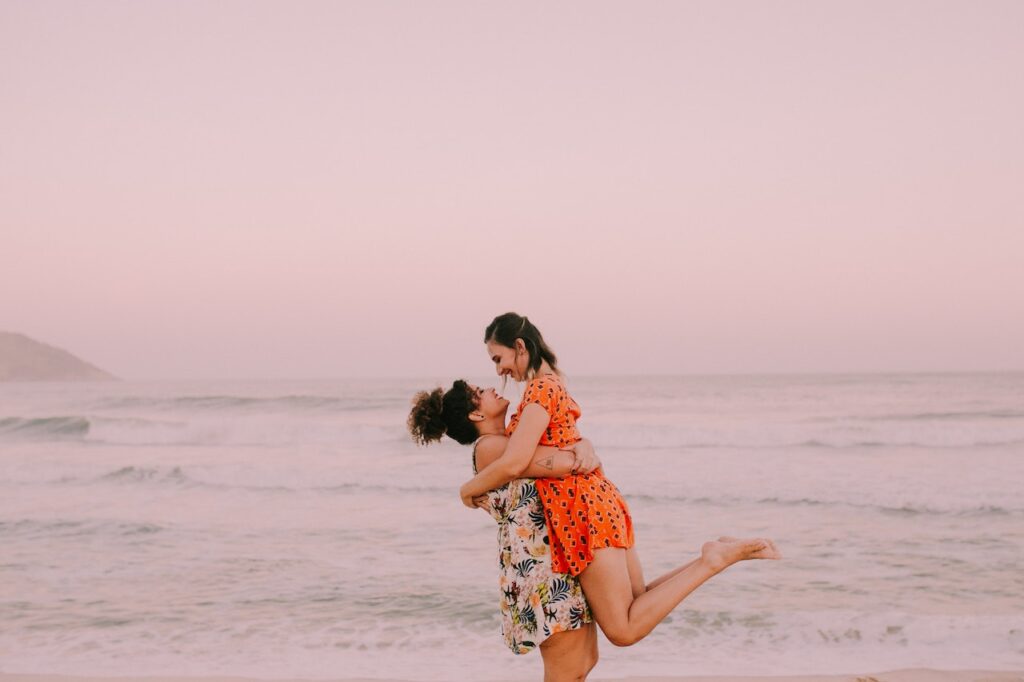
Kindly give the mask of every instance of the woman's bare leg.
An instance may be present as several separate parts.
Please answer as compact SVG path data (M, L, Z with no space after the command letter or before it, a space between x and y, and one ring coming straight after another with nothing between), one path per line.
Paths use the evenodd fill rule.
M627 551L627 568L629 573L632 592L634 600L645 592L654 588L694 564L698 559L692 560L672 570L649 583L645 583L643 576L643 571L635 546ZM719 538L720 541L727 541L723 538Z
M634 546L627 555L627 564L630 575L631 584L633 591L634 599L648 590L652 589L658 585L694 564L698 559L692 560L672 570L649 583L644 584L642 568ZM720 536L717 541L729 543L743 541L738 538L730 536ZM770 540L768 542L774 547ZM639 585L642 589L638 590Z
M748 559L777 559L781 557L771 540L751 539L732 542L713 541L704 544L700 558L662 578L640 594L633 596L638 584L642 586L642 574L638 582L630 573L630 564L640 566L635 551L618 548L596 549L594 561L579 575L581 584L594 617L609 640L617 646L628 646L643 638L691 593L706 581L732 564Z
M596 628L593 621L580 628L551 635L539 646L544 664L544 682L584 682L587 676L596 664L598 659L598 644Z
M642 567L635 545L626 551L626 562L632 595L634 600L647 591L652 586L645 584ZM658 579L663 581L664 577Z

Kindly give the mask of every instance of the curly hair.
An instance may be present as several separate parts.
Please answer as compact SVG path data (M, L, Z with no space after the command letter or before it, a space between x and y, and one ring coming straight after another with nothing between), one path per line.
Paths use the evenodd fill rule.
M421 391L413 398L413 405L407 420L407 427L415 442L424 445L440 440L446 434L461 444L467 445L473 443L479 436L476 426L468 415L477 409L476 396L465 381L460 379L455 381L447 392L439 387L430 391Z

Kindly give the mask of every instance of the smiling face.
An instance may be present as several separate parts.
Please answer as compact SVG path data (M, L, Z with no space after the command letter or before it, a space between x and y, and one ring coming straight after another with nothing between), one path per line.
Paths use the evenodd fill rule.
M529 363L529 357L525 350L525 346L521 340L517 339L516 344L517 348L511 348L492 340L485 342L488 354L495 366L498 376L509 377L516 381L524 381Z
M484 418L492 418L504 415L509 405L509 401L498 394L493 387L485 389L471 384L468 386L473 393L476 408L476 412L480 413Z

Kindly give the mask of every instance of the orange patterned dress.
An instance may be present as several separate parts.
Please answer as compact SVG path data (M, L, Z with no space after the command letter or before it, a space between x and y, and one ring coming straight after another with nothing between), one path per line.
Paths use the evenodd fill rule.
M626 503L617 489L598 468L594 472L557 479L536 478L536 486L543 506L551 543L552 571L578 576L593 560L595 550L610 547L630 548L634 543L632 521ZM549 414L550 421L538 444L566 448L582 439L575 423L581 415L580 407L567 392L561 377L552 374L537 377L527 383L523 397L506 430L510 437L518 425L523 411L528 404L537 403Z

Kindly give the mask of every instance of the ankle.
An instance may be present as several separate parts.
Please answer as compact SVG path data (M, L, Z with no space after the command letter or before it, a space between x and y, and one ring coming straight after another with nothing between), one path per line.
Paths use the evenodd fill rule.
M695 565L701 573L705 573L710 576L715 575L723 571L730 565L722 555L703 555L695 561Z

